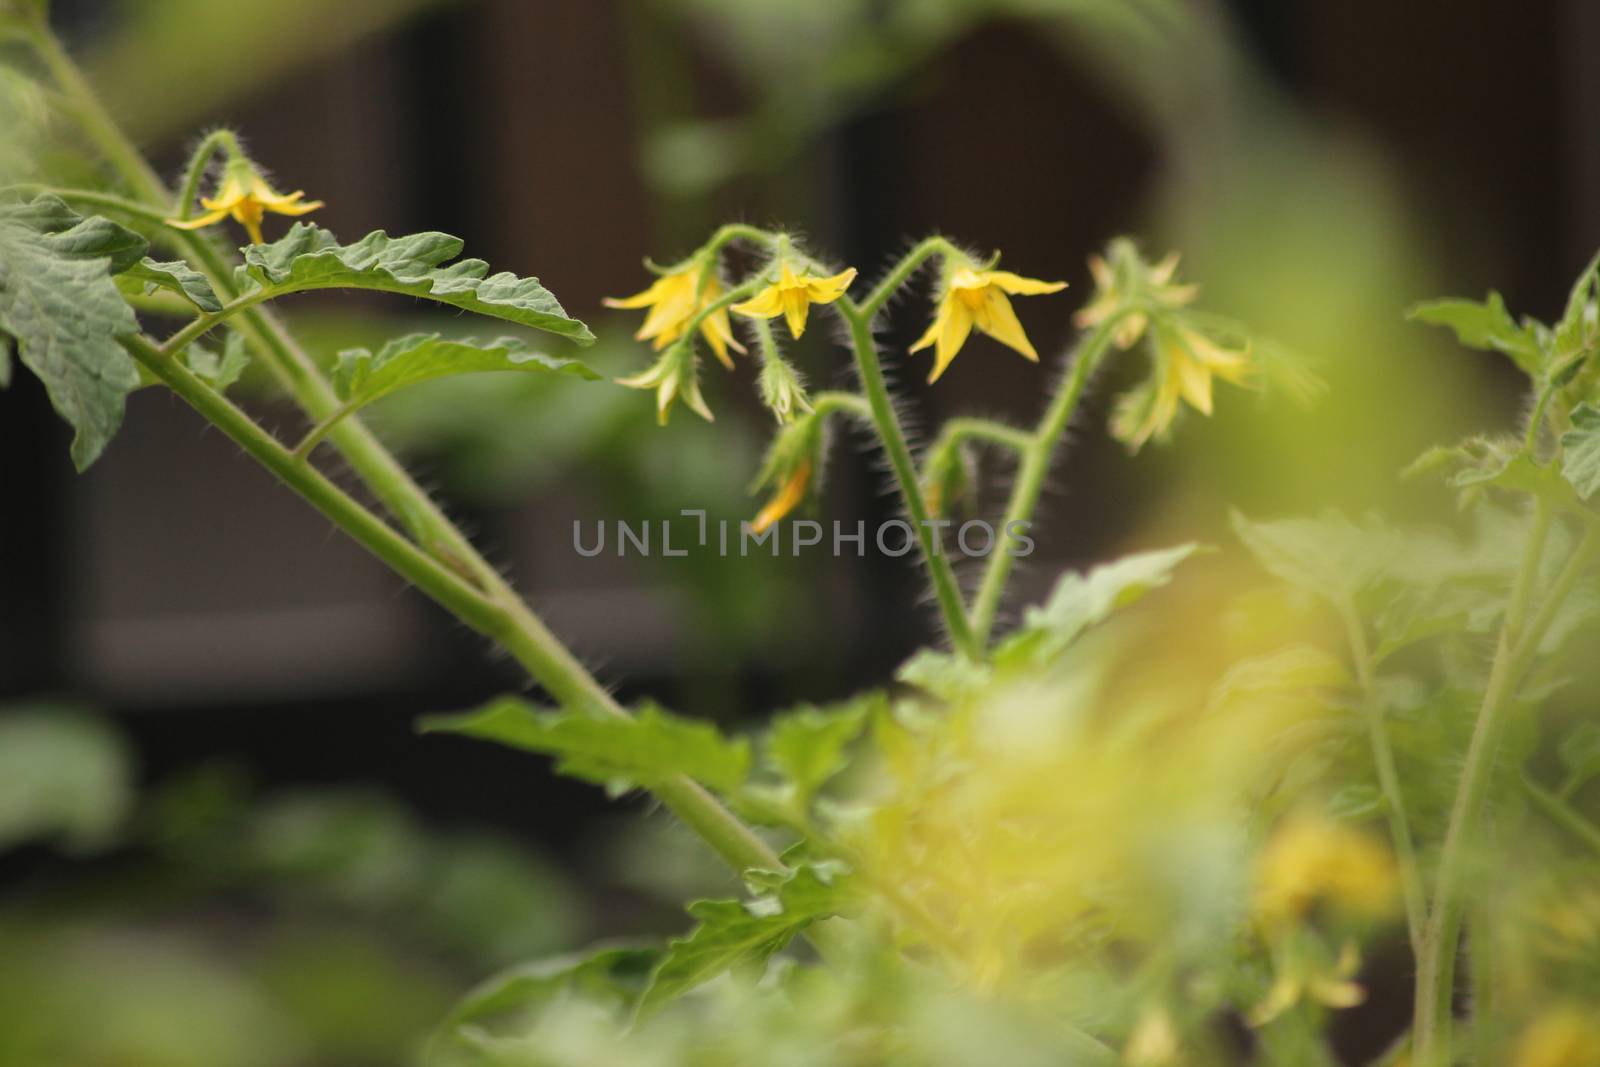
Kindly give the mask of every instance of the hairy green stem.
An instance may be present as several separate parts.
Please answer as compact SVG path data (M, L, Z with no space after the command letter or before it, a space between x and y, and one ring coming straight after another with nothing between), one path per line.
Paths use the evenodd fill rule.
M1421 955L1423 927L1427 913L1426 895L1395 761L1382 710L1375 697L1371 653L1362 622L1354 604L1344 603L1341 608L1361 695L1361 711L1366 724L1378 782L1384 798L1391 839L1397 858L1410 942L1414 957Z
M557 701L610 715L628 714L546 627L357 417L342 419L328 435L354 471L396 517L414 532L423 552L467 580L496 609L495 625L482 631L505 647ZM30 42L75 110L86 133L139 199L156 208L173 202L163 181L107 113L82 74L47 27L40 26ZM681 776L656 788L656 796L736 870L783 867L769 846L697 783ZM333 499L311 478L317 474L263 432L250 433L253 422L158 349L144 354L162 369L151 368L205 416L226 418L224 429L263 462L289 485L319 494L313 502ZM247 307L242 313L243 330L312 420L326 419L341 403L329 382L276 318L262 307ZM228 258L208 237L189 233L185 242L224 299L237 299ZM368 523L342 527L369 546L382 536ZM336 522L354 514L338 508ZM373 520L399 542L392 529ZM462 620L478 629L474 616Z
M1110 345L1115 329L1127 311L1107 318L1080 341L1069 360L1070 368L1021 458L1002 525L1002 537L1008 541L1015 525L1029 523L1038 502L1054 452L1075 414L1088 382ZM1002 548L992 552L972 608L971 625L980 647L987 644L1014 561L1011 552Z
M212 158L218 150L226 150L233 157L240 155L241 149L235 134L229 129L217 129L202 140L191 155L185 170L173 218L182 221L190 218L199 192L199 185Z
M946 421L933 445L928 448L925 456L924 471L928 469L945 453L960 446L965 440L975 440L1004 448L1019 454L1026 453L1035 440L1033 434L994 420L974 417L955 417Z
M915 531L951 643L960 654L975 661L981 657L982 647L969 626L962 597L949 561L941 549L936 529L932 525L913 458L893 406L871 331L871 318L845 296L836 305L848 326L862 389Z
M936 255L959 257L963 261L967 258L965 253L943 237L933 236L922 241L898 262L860 305L859 312L869 323L879 314L892 296L904 285L926 260Z
M1478 845L1500 745L1518 688L1556 614L1600 547L1600 529L1590 526L1529 621L1528 613L1552 519L1550 505L1538 499L1522 564L1516 578L1487 687L1469 746L1440 857L1435 892L1418 962L1414 1035L1417 1067L1444 1067L1451 1062L1455 968L1473 849Z
M1548 818L1600 858L1600 827L1576 810L1561 796L1542 787L1524 774L1522 781L1525 790L1536 807Z

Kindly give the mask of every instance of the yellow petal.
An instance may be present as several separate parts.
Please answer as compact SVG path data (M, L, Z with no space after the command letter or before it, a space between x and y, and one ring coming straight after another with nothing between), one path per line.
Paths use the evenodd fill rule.
M1011 272L995 270L985 273L986 282L1014 295L1039 295L1057 292L1067 287L1067 282L1049 282L1026 278Z
M1324 1005L1337 1009L1345 1009L1357 1006L1364 1002L1367 994L1362 986L1352 981L1320 977L1314 977L1308 984L1307 991L1311 998Z
M824 304L830 303L842 297L858 274L856 268L849 268L833 276L823 279L806 279L805 293L811 303Z
M660 301L671 281L671 277L661 277L645 290L632 296L621 298L603 297L603 304L609 307L623 309L635 309L649 306Z
M1289 975L1282 975L1277 978L1267 995L1250 1013L1247 1020L1250 1026L1258 1028L1267 1024L1295 1005L1300 1000L1303 989L1301 981L1297 978Z
M951 313L952 301L947 297L939 302L935 315L927 330L907 351L913 353L920 351L934 344L942 332L947 318Z
M742 354L746 351L735 338L732 332L730 319L725 309L711 314L702 321L700 328L702 334L718 359L728 369L733 370L733 363L728 354L729 347Z
M802 461L785 481L771 500L757 515L751 526L752 532L758 535L764 532L790 512L804 500L811 474L812 467L810 461Z
M972 316L964 304L954 300L945 302L949 313L942 316L943 322L937 341L935 365L928 379L930 384L937 381L956 356L970 333L973 322Z
M268 209L280 214L293 217L302 216L325 206L323 201L296 202L298 198L304 194L297 192L294 196L275 204L267 204Z
M199 216L185 220L171 219L164 220L167 224L176 228L187 230L195 230L216 223L226 217L229 213L229 207L220 207Z
M731 311L747 316L761 318L772 318L784 312L784 306L782 298L782 290L777 284L767 287L748 300L732 306Z
M1169 357L1172 361L1183 397L1196 409L1206 416L1212 415L1212 398L1211 375L1207 369L1187 357L1183 352L1175 350L1169 353Z
M780 296L786 321L792 336L797 340L802 337L807 323L809 304L806 293L803 289L785 289Z
M1181 253L1177 251L1171 251L1158 263L1152 267L1149 276L1151 282L1155 285L1160 286L1168 284L1174 275L1180 260Z
M1027 337L1007 297L998 288L990 288L987 292L977 323L980 329L1002 343L1015 350L1031 361L1038 361L1037 352Z

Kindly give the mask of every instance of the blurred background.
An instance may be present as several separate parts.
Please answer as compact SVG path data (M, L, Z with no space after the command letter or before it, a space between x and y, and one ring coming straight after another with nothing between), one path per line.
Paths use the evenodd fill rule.
M1138 236L1152 255L1179 248L1206 307L1238 317L1314 360L1331 388L1314 410L1231 391L1213 420L1188 419L1171 447L1129 456L1102 433L1112 393L1146 373L1138 352L1108 370L1047 496L1011 608L1041 599L1059 571L1126 550L1194 538L1225 544L1228 507L1263 516L1333 504L1427 518L1449 506L1445 494L1399 483L1394 473L1428 445L1511 420L1517 384L1509 370L1403 318L1415 300L1499 288L1514 311L1552 318L1600 234L1600 8L1584 0L1528 0L1512 16L1493 0L809 0L236 0L55 0L54 20L118 115L168 175L207 127L234 125L279 184L329 202L315 220L342 236L444 229L497 268L537 275L600 336L593 362L610 373L637 372L651 357L600 299L645 288L641 256L671 263L728 219L798 228L819 254L871 276L929 231L1004 254L1008 269L1073 283L1064 296L1018 303L1047 367L1071 342L1070 313L1091 295L1085 258L1118 233ZM464 983L503 963L607 935L675 930L683 891L718 882L685 833L554 777L538 762L482 744L413 734L418 714L466 707L524 683L516 671L341 537L167 394L136 393L120 436L86 476L72 473L64 427L25 374L0 399L0 718L0 1062L27 1062L51 1024L85 1001L121 1005L95 1046L76 1050L82 1062L173 1063L161 1027L213 1026L181 1047L197 1063L381 1063L401 1059ZM491 376L426 386L373 410L371 420L516 579L553 627L620 692L736 724L800 699L825 701L882 681L937 630L913 563L879 557L579 558L572 523L669 518L690 507L735 524L759 505L746 493L772 428L745 362L701 372L715 426L682 412L657 429L649 396L600 384ZM914 430L964 412L1032 422L1055 378L987 340L976 341L935 388L902 352L924 327L925 304L909 298L895 308L884 355ZM413 328L463 329L413 303L304 297L288 310L318 356ZM821 518L893 518L879 456L843 432L834 441ZM850 384L847 354L817 329L791 352L816 388ZM247 379L246 402L287 435L301 428L294 411Z

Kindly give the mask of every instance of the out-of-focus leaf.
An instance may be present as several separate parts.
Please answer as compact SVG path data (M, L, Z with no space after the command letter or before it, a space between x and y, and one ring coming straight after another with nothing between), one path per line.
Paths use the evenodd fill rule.
M1174 569L1200 549L1194 542L1171 548L1140 553L1095 567L1085 574L1070 572L1060 578L1045 605L1027 609L1022 626L1002 643L995 653L995 664L1006 668L1043 664L1063 652L1084 630L1101 622L1120 609L1130 606L1148 593L1169 583Z
M1254 521L1235 511L1231 519L1239 539L1267 572L1288 584L1314 593L1335 604L1347 603L1381 576L1397 548L1393 534L1373 518L1360 526L1332 510L1318 517Z
M1315 646L1299 644L1242 660L1230 667L1212 690L1209 707L1220 708L1239 700L1275 696L1321 689L1340 689L1350 684L1351 677L1345 665L1329 653Z
M346 412L352 412L407 386L461 374L499 371L556 372L594 381L601 377L581 361L553 357L530 349L513 337L482 343L469 339L446 339L435 333L417 333L390 340L375 354L363 347L340 352L334 374L334 384Z
M770 725L764 745L768 763L795 789L797 802L803 806L845 765L844 751L865 729L870 716L887 707L887 698L880 692L871 692L839 705L824 708L806 707L780 715Z
M0 718L0 849L31 839L55 838L74 849L89 850L106 843L119 828L132 803L131 758L117 735L93 718L67 708L32 708L12 711Z
M250 361L245 339L241 333L231 330L227 334L222 353L218 354L212 350L197 344L189 345L183 354L183 358L190 371L220 392L224 392L239 380Z
M1581 499L1588 500L1600 487L1600 409L1586 403L1574 410L1571 417L1573 427L1562 435L1562 473Z
M242 292L264 290L269 297L325 288L359 288L403 294L434 300L475 313L554 333L587 346L595 339L585 324L568 316L554 296L534 278L522 278L507 272L488 275L488 263L475 259L454 260L463 251L461 240L443 233L427 232L394 238L378 230L351 245L341 245L332 233L314 225L298 222L277 242L248 246L236 275Z
M643 991L651 972L663 955L660 947L617 944L596 946L580 954L570 954L518 964L484 980L462 997L441 1025L447 1031L469 1023L533 1009L560 992L574 991L587 998L612 1001L630 1008Z
M733 791L746 779L751 763L750 746L745 739L728 739L710 723L680 718L653 704L645 704L632 717L603 717L583 712L542 710L522 700L508 696L470 713L425 718L419 726L425 732L458 733L556 757L558 772L605 786L614 793L684 775L718 791Z
M686 938L672 942L654 972L639 1005L640 1016L648 1016L669 1001L734 967L745 963L760 966L816 920L853 913L860 901L848 874L835 863L800 866L788 873L750 872L767 892L749 901L696 901L687 910L700 922Z
M121 273L123 277L130 278L144 283L146 293L159 289L177 293L203 312L215 312L221 310L221 303L206 277L181 260L169 261L158 261L146 256Z
M101 217L82 218L55 197L41 196L29 203L0 205L0 333L14 338L19 359L42 380L54 408L76 431L71 448L72 459L80 472L94 462L121 424L126 396L140 385L137 369L118 339L137 332L137 322L110 275L138 261L147 246L143 238ZM9 355L0 345L0 382L9 377Z
M1525 373L1536 378L1542 373L1545 355L1536 328L1529 322L1519 324L1512 319L1499 293L1491 291L1483 302L1460 299L1445 299L1416 304L1407 313L1410 320L1451 328L1463 345L1483 351L1498 351L1506 355Z
M1569 795L1587 782L1600 774L1600 725L1585 721L1572 730L1562 741L1559 748L1560 759L1568 775L1562 789L1563 794Z
M924 691L946 702L956 702L977 692L989 684L991 672L988 667L974 663L963 656L940 652L930 649L921 649L898 668L895 674L896 680Z

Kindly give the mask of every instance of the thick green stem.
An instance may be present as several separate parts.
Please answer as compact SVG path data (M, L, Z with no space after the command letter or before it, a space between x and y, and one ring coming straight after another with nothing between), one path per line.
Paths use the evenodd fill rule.
M1414 957L1421 955L1423 928L1427 912L1426 894L1395 761L1383 714L1374 694L1371 654L1361 619L1353 604L1346 603L1341 607L1361 694L1361 709L1365 720L1378 781L1384 798L1391 838L1397 859L1406 914L1409 939Z
M972 628L979 646L986 645L1014 562L1009 546L1011 531L1018 525L1030 522L1042 491L1054 452L1075 414L1088 382L1109 347L1116 327L1123 317L1119 314L1109 317L1081 340L1070 359L1070 368L1022 456L1001 528L1004 544L991 555L972 609Z
M848 326L863 391L922 550L923 555L950 640L957 651L973 661L981 657L981 645L968 624L962 597L947 556L943 553L924 498L911 452L893 407L872 334L870 317L845 296L836 304Z
M628 714L545 626L357 417L341 420L328 435L355 472L393 514L415 534L424 554L463 578L495 611L494 622L480 630L504 646L557 701L611 715ZM81 73L47 27L40 27L31 43L77 113L85 131L139 199L161 210L173 202L169 189L107 113ZM225 430L251 452L291 486L318 494L312 503L332 501L310 467L298 461L222 397L157 349L134 355L160 364L151 368L207 417L222 416ZM738 871L751 867L781 868L781 861L765 843L697 783L683 777L658 786L656 796ZM314 421L328 418L340 404L332 386L274 316L262 307L246 307L240 317L241 327L274 373ZM189 233L184 242L225 300L237 299L228 258L209 238ZM381 541L387 551L405 540L376 518L345 528L370 548ZM447 587L417 584L431 595ZM483 618L463 616L476 629ZM334 505L340 519L354 516Z
M1529 621L1528 612L1551 522L1550 506L1539 499L1524 557L1513 590L1487 687L1466 758L1441 853L1434 896L1419 958L1414 1032L1417 1067L1444 1067L1451 1062L1455 967L1473 851L1480 843L1483 818L1492 784L1497 755L1518 688L1556 614L1600 547L1600 532L1592 525L1542 600L1539 611Z

